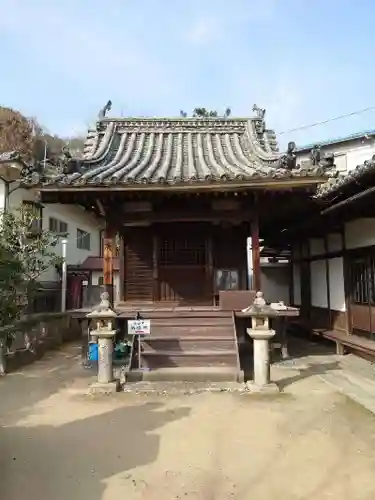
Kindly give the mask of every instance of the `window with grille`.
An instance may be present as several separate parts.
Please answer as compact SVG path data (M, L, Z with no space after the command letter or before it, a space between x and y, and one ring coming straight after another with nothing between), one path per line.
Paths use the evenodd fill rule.
M370 304L375 305L375 255L368 255L349 257L348 262L351 303L362 305Z
M56 218L50 216L49 221L49 230L54 233L57 234L66 235L68 232L68 224Z
M159 250L159 262L161 266L201 266L205 265L206 255L205 241L204 237L187 236L185 237L178 236L176 237L166 237L161 239Z
M80 249L86 250L90 250L91 246L91 242L90 233L80 229L77 229L77 248Z

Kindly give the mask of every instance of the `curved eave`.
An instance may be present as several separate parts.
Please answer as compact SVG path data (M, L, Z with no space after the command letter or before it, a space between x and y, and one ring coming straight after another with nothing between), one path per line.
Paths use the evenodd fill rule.
M176 184L131 184L115 185L111 184L103 185L90 184L80 185L67 185L63 183L58 183L51 185L44 185L39 187L41 192L106 192L147 191L151 192L170 191L218 191L255 189L280 190L302 187L314 187L327 181L327 177L323 176L292 176L287 177L266 179L248 180L239 181L237 180L221 182L206 182L202 181L198 182L187 182Z

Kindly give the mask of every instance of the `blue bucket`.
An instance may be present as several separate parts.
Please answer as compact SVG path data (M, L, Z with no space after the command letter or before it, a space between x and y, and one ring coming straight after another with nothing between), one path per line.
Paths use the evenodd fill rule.
M90 343L89 346L89 350L88 354L90 362L91 361L98 361L98 344L96 343Z

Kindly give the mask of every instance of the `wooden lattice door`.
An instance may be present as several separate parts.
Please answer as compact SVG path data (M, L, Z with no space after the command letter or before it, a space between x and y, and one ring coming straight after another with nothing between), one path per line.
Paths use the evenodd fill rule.
M170 227L168 233L165 229L159 236L158 255L159 300L182 303L197 303L202 304L211 303L212 285L207 279L206 264L206 235L199 226L190 226L182 224L180 227Z

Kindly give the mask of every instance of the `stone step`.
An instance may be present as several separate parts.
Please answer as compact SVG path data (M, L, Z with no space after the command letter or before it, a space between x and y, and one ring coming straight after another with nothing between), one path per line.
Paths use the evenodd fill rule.
M127 382L150 381L172 382L177 381L188 382L199 382L203 383L214 382L243 382L243 373L235 367L207 367L185 366L184 367L162 368L157 368L150 371L146 370L133 370L127 374Z
M142 353L142 367L152 369L161 368L184 367L231 367L235 368L237 364L237 357L235 349L229 350L217 351L213 350L185 351L174 350L176 351L167 350L147 351Z

